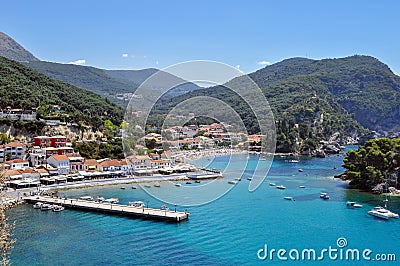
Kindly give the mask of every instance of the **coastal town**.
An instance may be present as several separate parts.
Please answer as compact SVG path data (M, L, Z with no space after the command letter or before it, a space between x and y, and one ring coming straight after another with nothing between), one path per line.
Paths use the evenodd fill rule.
M0 163L3 173L3 181L2 188L17 189L63 184L96 179L123 178L136 178L136 179L187 173L195 173L199 171L204 171L208 169L198 169L187 161L189 160L205 156L223 155L237 151L245 145L250 145L252 151L260 151L261 135L254 135L247 137L243 134L239 135L229 135L222 124L214 123L209 125L176 126L165 130L171 135L178 136L177 140L166 140L170 149L166 151L163 150L163 138L161 134L149 133L144 138L148 146L145 153L141 155L132 155L120 160L110 158L92 159L83 157L73 147L73 142L64 135L44 136L34 136L31 142L25 142L14 140L0 145ZM81 142L90 140L77 140Z

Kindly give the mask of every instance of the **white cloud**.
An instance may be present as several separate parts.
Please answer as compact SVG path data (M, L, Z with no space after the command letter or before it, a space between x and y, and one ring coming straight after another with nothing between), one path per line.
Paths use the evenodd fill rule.
M242 66L239 65L237 65L234 67L242 73L245 73L239 68Z
M271 62L265 61L261 61L256 64L264 66L267 65L271 65Z
M84 59L78 59L80 60L73 61L68 63L68 64L81 65L85 65L86 64L86 60Z
M123 52L122 57L127 58L129 55L130 54L124 53Z

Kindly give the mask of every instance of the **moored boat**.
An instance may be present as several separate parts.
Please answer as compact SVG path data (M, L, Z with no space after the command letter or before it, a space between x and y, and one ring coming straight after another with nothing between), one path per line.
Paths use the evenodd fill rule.
M47 203L43 203L41 207L40 208L41 211L45 211L52 210L53 206L53 205Z
M119 203L119 199L117 198L108 198L110 199L106 199L102 202L106 203L110 203L115 204Z
M134 207L143 208L145 206L144 202L140 201L136 201L132 202L129 202L128 205Z
M289 201L293 200L293 198L289 196L284 197L285 200L291 200Z
M320 198L324 199L325 200L331 199L330 198L330 196L326 193L324 192L320 194Z
M60 212L64 210L65 208L63 206L59 205L53 205L52 211L55 212Z
M239 182L236 180L231 180L227 182L230 184L231 184L235 185Z
M277 189L282 189L280 190L286 189L286 187L282 185L276 186Z
M352 201L347 201L346 204L347 207L352 208L361 208L364 206L362 205Z
M34 204L33 207L35 209L40 209L43 204L42 202L38 202Z

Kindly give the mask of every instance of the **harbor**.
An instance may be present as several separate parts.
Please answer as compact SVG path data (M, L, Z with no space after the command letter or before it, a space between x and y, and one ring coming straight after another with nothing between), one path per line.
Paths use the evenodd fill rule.
M171 222L180 222L188 219L190 214L187 211L181 212L174 210L170 210L166 208L161 209L157 209L145 207L138 207L118 204L85 200L80 199L68 198L60 198L44 196L30 196L23 199L28 203L35 204L39 202L48 204L59 205L69 209L75 209L96 212L132 217L136 218L147 219Z

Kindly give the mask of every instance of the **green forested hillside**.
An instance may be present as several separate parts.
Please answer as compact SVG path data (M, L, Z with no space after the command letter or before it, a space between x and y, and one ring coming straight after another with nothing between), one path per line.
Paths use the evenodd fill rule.
M288 59L259 70L248 75L259 85L270 104L275 116L277 132L277 151L303 151L309 148L314 149L320 141L329 139L333 135L339 135L342 140L349 136L356 138L367 132L364 128L380 131L395 131L400 130L400 78L392 73L388 67L377 59L367 56L352 56L347 58L316 60L301 58ZM251 132L257 132L256 122L254 116L249 115L250 110L238 97L228 90L220 86L200 90L177 97L170 101L161 103L156 106L156 113L165 113L177 103L194 96L206 95L218 98L228 103L240 113Z
M100 127L105 119L110 119L113 123L118 124L122 121L123 113L123 109L113 104L94 93L63 82L51 79L44 75L21 64L0 56L0 108L5 108L9 106L13 108L20 108L25 109L38 108L38 113L43 116L47 115L53 105L58 105L66 113L62 116L66 121L83 122L97 128Z
M123 101L116 98L116 94L123 93L131 93L135 91L139 83L129 80L115 78L107 74L105 70L92 67L69 64L64 64L40 61L26 63L26 65L51 78L69 83L70 84L92 91L113 102L122 106L127 105Z

